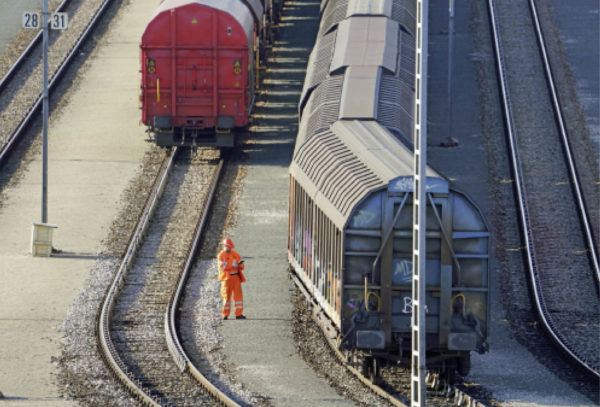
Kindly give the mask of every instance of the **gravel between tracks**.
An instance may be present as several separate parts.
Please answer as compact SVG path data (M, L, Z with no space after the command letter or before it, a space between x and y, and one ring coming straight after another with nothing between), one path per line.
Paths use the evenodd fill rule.
M0 144L4 144L26 114L42 90L42 79L43 67L41 61L37 58L33 58L33 61L39 61L37 65L33 64L8 88L3 93L0 99L0 121L3 125L0 129ZM80 0L74 2L70 9L75 11L70 17L68 30L64 30L59 37L51 36L50 41L51 46L48 53L49 79L87 26L92 17L101 4L103 0Z
M61 357L54 361L58 367L57 383L65 397L79 401L84 406L136 406L137 402L131 398L115 380L99 354L96 333L96 317L103 297L117 269L122 256L127 247L129 238L135 227L159 168L165 153L161 149L153 148L145 156L138 175L132 182L121 198L123 205L119 215L113 223L104 244L105 248L102 254L104 258L99 261L91 271L89 283L76 300L68 309L68 315L61 328L63 333Z
M599 367L598 310L598 296L581 232L578 214L572 193L567 169L563 158L559 134L556 128L553 109L547 94L547 87L527 4L519 1L496 2L509 87L512 101L516 135L522 168L524 187L527 193L529 216L535 248L541 291L556 329L560 331L574 348L594 365ZM559 82L565 79L556 78Z
M471 28L478 58L474 59L477 73L480 113L485 135L489 166L488 183L490 187L493 206L490 211L490 223L494 239L494 271L493 280L497 281L497 287L494 291L492 315L498 328L504 331L509 327L508 331L501 334L514 338L542 364L572 387L592 400L597 400L598 394L585 378L573 371L572 367L564 361L549 342L537 321L537 316L532 308L529 286L525 271L522 245L515 202L513 179L509 162L502 115L499 104L500 99L490 40L488 12L486 2L471 0L470 5L472 15ZM544 378L553 375L547 372L529 371L533 383L541 386L536 390L552 394L553 388L544 386L542 382L552 383ZM478 391L482 393L480 399L485 400L488 393L511 393L511 384L498 381L489 389L480 389L475 392L476 397ZM491 356L482 358L491 362L490 371L505 370L505 364L519 364L519 360L499 360L494 354L494 347L492 344ZM565 54L558 41L550 41L549 45L551 52L557 55ZM564 56L553 61L553 68L565 72L567 68ZM562 76L561 87L575 87L571 76ZM501 400L491 399L490 405L504 405ZM477 382L477 376L469 376L467 380ZM573 105L579 102L574 98L568 102ZM505 344L495 343L496 347L502 348ZM546 1L543 10L549 12ZM536 394L532 393L530 397L533 402ZM553 24L553 19L545 20L549 24ZM522 399L522 404L531 401ZM542 402L535 405L549 405ZM495 338L497 342L503 338Z
M104 257L91 272L89 285L69 309L68 316L62 327L64 334L61 357L55 361L59 369L57 380L66 397L77 400L84 406L133 406L137 404L115 380L97 351L98 347L95 335L95 318L103 296L113 276L143 207L148 193L162 162L164 151L154 147L145 157L138 176L131 184L121 199L123 205L120 214L115 220L105 241ZM246 170L240 161L244 154L233 153L233 157L225 168L217 192L216 205L212 208L208 224L208 235L204 237L198 263L194 268L188 283L188 293L184 299L184 309L190 309L188 302L196 303L192 316L184 315L185 320L193 318L193 322L179 327L192 360L210 380L216 380L221 390L243 404L250 405L269 406L268 400L245 390L231 378L234 367L223 360L223 356L219 351L220 339L215 329L219 322L219 281L209 272L214 269L214 260L222 237L235 222L235 209Z
M305 297L297 288L293 297L294 302L292 330L296 349L308 364L335 389L337 393L364 406L381 405L392 405L376 395L371 391L341 364L328 344L320 328L313 319Z
M227 360L221 349L222 338L217 331L218 326L222 323L221 316L220 283L217 278L217 266L215 260L201 260L196 265L188 282L185 299L181 308L185 310L180 317L180 327L181 337L185 343L184 347L189 354L194 364L202 371L204 375L222 391L241 405L254 406L271 406L269 400L246 389L239 383L234 380L235 374L235 369Z
M185 149L176 158L164 192L153 216L135 261L117 298L112 318L111 330L117 351L134 378L141 380L154 394L161 397L162 402L180 406L214 405L214 401L207 391L190 375L182 374L169 352L165 338L165 317L166 306L178 284L180 273L187 259L187 252L193 239L196 226L217 167L219 152L212 149L202 149L191 157Z
M196 262L190 274L182 303L179 329L182 340L186 342L184 347L192 361L209 380L217 385L221 391L242 405L255 406L271 406L269 400L244 388L235 378L236 366L228 360L222 351L221 343L223 339L216 328L222 323L221 316L220 283L217 277L216 257L221 248L221 243L237 222L237 207L243 188L243 183L247 170L244 160L245 154L237 149L228 153L227 159L210 213Z
M577 91L575 77L570 66L569 66L551 1L550 0L537 1L539 15L546 40L546 44L554 77L558 79L557 87L559 98L565 117L565 123L579 174L581 186L589 212L591 225L596 242L600 242L600 168L597 154L591 139L590 130L586 125L586 121Z

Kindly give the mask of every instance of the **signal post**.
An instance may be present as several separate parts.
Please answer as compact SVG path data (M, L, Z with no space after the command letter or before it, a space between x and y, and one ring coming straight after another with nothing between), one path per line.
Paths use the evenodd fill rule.
M51 28L60 30L68 28L68 17L67 13L56 12L51 15L49 20L48 4L48 0L44 0L42 17L38 12L25 12L23 15L23 28L28 29L39 29L41 22L43 31L43 89L42 93L43 111L43 137L42 160L42 206L41 223L33 223L32 242L32 255L37 256L50 256L52 252L52 230L58 226L48 224L48 207L47 203L48 185L48 127L49 105L48 74L48 53L49 31L49 22L51 22Z

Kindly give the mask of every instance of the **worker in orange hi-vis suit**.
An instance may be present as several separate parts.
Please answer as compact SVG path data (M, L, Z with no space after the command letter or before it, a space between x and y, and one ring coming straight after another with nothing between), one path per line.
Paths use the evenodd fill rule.
M231 298L233 293L234 304L236 319L243 319L247 318L243 314L243 297L241 283L246 281L245 277L243 273L244 265L240 255L232 250L234 246L232 239L226 238L223 242L223 250L219 253L218 258L219 274L218 278L222 282L221 291L221 296L223 300L223 305L222 314L224 320L228 319L231 309Z

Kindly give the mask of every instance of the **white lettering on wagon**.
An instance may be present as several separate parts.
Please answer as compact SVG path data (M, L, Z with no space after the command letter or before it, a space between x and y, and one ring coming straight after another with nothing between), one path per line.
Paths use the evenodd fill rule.
M410 297L404 297L404 307L402 311L402 313L407 314L411 314L413 309L412 304L412 298ZM428 309L427 305L425 305L425 312L427 313L429 312Z

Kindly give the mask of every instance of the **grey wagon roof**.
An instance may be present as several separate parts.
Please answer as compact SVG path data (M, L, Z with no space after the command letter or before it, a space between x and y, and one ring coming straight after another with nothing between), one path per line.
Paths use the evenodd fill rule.
M411 140L414 90L414 37L400 27L398 22L385 16L354 14L344 17L351 8L368 11L390 6L368 0L330 0L325 9L337 10L336 15L344 11L342 18L332 31L326 33L320 32L308 62L306 77L299 102L300 124L298 142L310 138L314 132L327 127L339 119L349 120L358 119L376 120L385 126L400 134L407 140ZM392 11L406 13L410 6L411 1L392 0Z
M398 49L398 33L399 27L397 23L385 17L353 17L346 19L339 24L333 56L330 67L330 72L346 66L382 66L393 73L396 69L396 65Z
M399 177L413 176L413 156L411 151L406 147L387 129L374 121L354 121L337 121L329 128L319 133L300 146L295 155L290 168L290 172L308 194L326 213L339 228L343 228L354 207L371 192L386 187L390 182ZM443 178L430 168L426 171L428 177Z
M343 19L352 16L360 15L383 16L389 17L400 24L409 34L415 36L415 26L416 0L323 0L321 3L321 22L318 35L322 36L334 29Z
M346 15L348 17L354 15L380 15L384 16L391 17L392 13L393 0L349 0L348 7Z

